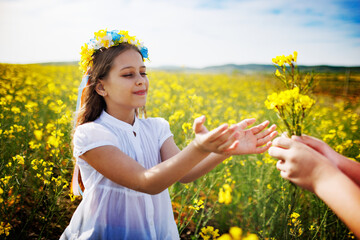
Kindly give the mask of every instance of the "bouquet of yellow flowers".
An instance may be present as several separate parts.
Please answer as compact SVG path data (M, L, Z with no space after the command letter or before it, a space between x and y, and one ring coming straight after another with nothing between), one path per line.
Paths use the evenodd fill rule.
M275 74L276 78L280 80L285 88L286 89L278 93L273 93L267 97L265 104L268 109L272 109L276 111L279 117L283 122L287 128L288 136L296 135L300 136L303 131L303 126L304 120L309 113L311 108L315 104L315 100L308 95L314 87L314 74L306 74L304 75L300 74L297 64L297 52L295 51L293 55L286 56L282 55L272 59L273 62L276 68Z

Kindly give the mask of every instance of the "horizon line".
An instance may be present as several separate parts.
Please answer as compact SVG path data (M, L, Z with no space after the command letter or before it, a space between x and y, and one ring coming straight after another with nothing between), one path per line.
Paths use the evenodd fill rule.
M199 67L182 65L167 65L149 66L149 68L184 68L201 69L215 67L222 67L231 65L238 66L254 65L269 66L274 66L274 64L254 63L245 63L241 64L231 63L223 63L225 64L213 65L208 65L203 67ZM53 64L60 65L58 64L73 65L77 65L79 61L57 61L37 62L23 63L1 62L0 60L0 64L22 65L49 65ZM355 68L360 67L360 63L359 65L342 65L322 64L299 64L296 66L311 67L317 67L321 66L328 67L340 67Z

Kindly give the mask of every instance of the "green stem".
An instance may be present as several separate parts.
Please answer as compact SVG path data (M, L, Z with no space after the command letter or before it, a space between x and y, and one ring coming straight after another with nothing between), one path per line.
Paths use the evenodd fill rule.
M291 62L290 67L291 65L291 74L292 82L292 86L293 88L295 84L294 73L294 66Z
M317 230L314 235L312 239L312 240L315 239L316 236L320 229L326 218L326 216L328 212L329 208L327 208L322 220L319 227L318 226Z
M288 133L289 136L293 135L292 134L292 129L289 123L288 123L282 110L284 109L278 109L279 111L280 118L286 126L289 132Z

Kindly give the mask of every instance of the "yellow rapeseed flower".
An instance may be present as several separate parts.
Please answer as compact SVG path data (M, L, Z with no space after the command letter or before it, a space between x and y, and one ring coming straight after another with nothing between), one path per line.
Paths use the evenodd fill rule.
M50 137L49 135L47 142L48 146L52 146L56 148L58 148L59 144L60 144L60 140L56 137L52 135Z
M282 75L278 69L277 69L275 73L276 76L278 77L282 76Z
M229 184L224 184L222 188L220 188L219 195L219 203L225 203L227 205L231 203L232 201L232 194L231 196L232 189Z
M16 114L20 113L21 112L20 108L13 106L11 109L12 112Z
M12 227L9 223L0 222L0 235L5 234L7 236L8 236Z
M15 155L17 156L13 157L13 160L16 161L17 161L18 164L23 165L24 165L24 157L19 155Z
M34 130L34 134L36 139L37 139L39 142L42 138L43 133L42 130Z
M290 55L285 58L285 62L290 65L292 63L293 57L294 56Z
M185 134L187 134L189 131L190 130L192 129L192 124L187 122L186 122L182 124L182 128Z
M293 212L290 217L293 218L298 219L296 218L300 217L300 214L299 214L295 212Z
M218 229L214 229L214 227L210 226L206 226L208 227L204 227L201 229L200 236L205 240L211 239L215 239L219 236L220 236L218 232L220 231Z
M190 209L194 209L196 212L203 208L204 208L204 207L203 203L204 204L203 200L194 199L193 202L194 205L193 206L189 206Z
M309 109L315 104L315 100L306 95L301 95L299 99L300 104L303 109Z
M217 237L217 240L232 240L232 238L230 234L225 234L221 235L218 239Z
M4 192L2 188L0 188L0 195L3 194L3 192ZM3 198L0 196L0 203L4 202L3 201Z
M269 109L274 109L279 105L278 102L278 94L274 92L275 93L273 93L267 97L267 100L265 102L265 106Z
M29 144L30 149L36 149L40 148L41 144L41 143L36 144L35 141L30 141Z
M282 91L279 93L273 93L267 97L267 99L265 102L265 106L269 109L273 109L277 110L283 107L294 107L295 112L299 112L303 110L309 109L315 104L315 100L306 95L303 95L299 93L299 89L300 88L296 87L295 88L288 90Z
M297 55L298 55L297 51L294 51L293 55L294 53L294 56L293 61L296 62L297 62Z
M229 231L230 234L233 240L241 240L242 236L243 233L241 228L237 227L231 227Z
M249 234L242 239L244 240L258 240L259 239L257 235L252 233L253 234Z
M247 235L245 236L243 236L243 231L241 228L237 227L231 227L229 231L229 233L226 233L222 235L217 239L220 240L258 240L258 238L256 234L247 233Z
M28 111L32 113L34 109L34 108L38 107L38 104L34 102L30 101L25 105L25 107Z

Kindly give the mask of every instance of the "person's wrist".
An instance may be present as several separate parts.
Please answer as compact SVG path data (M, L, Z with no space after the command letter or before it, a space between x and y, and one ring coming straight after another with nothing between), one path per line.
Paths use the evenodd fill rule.
M196 150L197 151L204 154L210 154L211 152L211 151L202 146L202 144L198 142L196 138L195 138L193 142L192 140L192 144L193 146Z
M342 174L342 172L334 166L332 164L326 163L320 168L316 171L316 176L314 179L312 188L312 192L314 192L318 196L322 194L323 190L330 186L331 184L329 180L333 179L335 177L340 174Z

